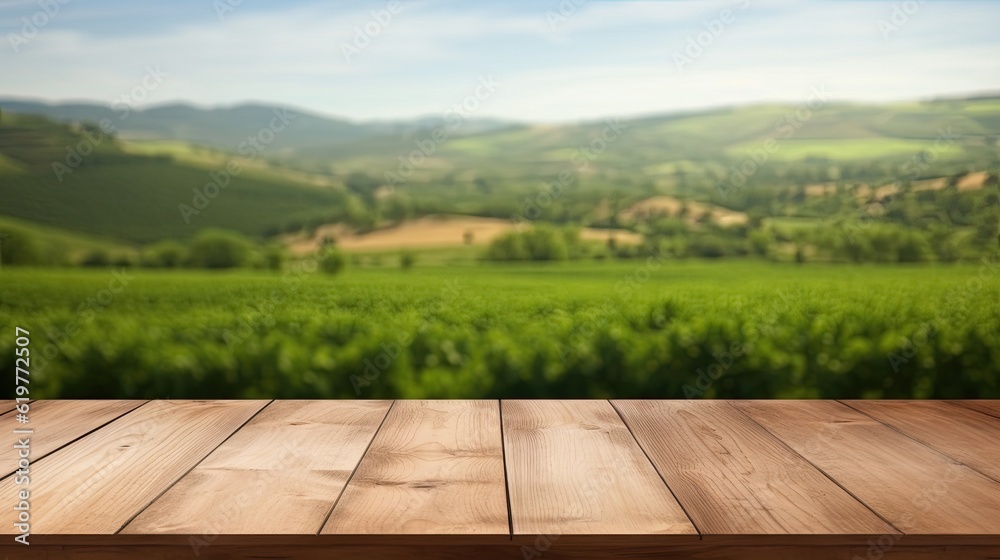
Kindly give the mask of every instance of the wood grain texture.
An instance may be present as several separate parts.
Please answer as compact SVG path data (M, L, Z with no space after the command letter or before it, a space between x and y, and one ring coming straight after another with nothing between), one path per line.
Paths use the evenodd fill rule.
M10 560L30 559L35 560L172 560L191 558L202 560L330 560L342 558L372 560L523 560L528 559L551 560L816 560L844 560L876 558L880 560L996 560L1000 555L1000 546L953 545L929 547L911 546L904 540L883 550L869 545L835 546L755 546L698 544L647 546L598 545L583 547L562 545L559 541L539 543L539 547L526 549L515 545L433 545L401 546L379 545L337 546L303 543L290 546L236 546L214 545L199 550L198 557L193 554L191 547L179 546L73 546L66 547L32 546L29 554L13 547L0 547L0 555L9 553Z
M29 438L30 460L36 461L93 430L137 408L147 401L135 400L42 400L31 403L28 424L21 424L16 421L15 414L0 416L0 433L12 434L13 430L26 427L32 429L34 433L17 436ZM5 477L17 470L18 452L12 445L0 447L0 477Z
M845 401L846 404L878 420L964 464L1000 482L1000 418L994 418L970 409L938 401Z
M896 531L810 464L726 401L612 401L636 438L702 534L888 534Z
M112 534L175 482L263 407L268 401L153 401L32 465L30 476L32 533L51 534ZM15 485L15 477L8 477L0 483L0 495L13 497L23 487ZM1 534L13 534L14 511L4 507L0 530Z
M123 529L122 534L186 534L198 536L204 540L216 534L316 534L372 439L390 407L390 401L275 401L229 439Z
M910 534L937 534L996 535L1000 532L1000 488L1000 484L920 443L840 403L829 401L737 401L733 403L905 533Z
M424 534L509 535L499 408L499 401L397 401L347 487L322 532L326 534Z
M946 401L946 402L971 409L993 417L1000 418L1000 400L963 400L961 401Z
M90 559L129 558L326 558L342 555L367 558L691 558L887 558L891 559L1000 558L1000 484L975 469L995 468L1000 439L1000 419L988 413L997 401L842 403L830 401L615 401L558 401L192 401L133 403L40 403L32 409L32 426L45 436L33 441L31 473L31 547L0 545L0 558ZM11 475L0 481L0 493L12 503L20 487ZM14 532L12 507L0 516L1 534ZM699 538L684 509L704 533ZM508 510L515 534L508 534ZM908 534L894 533L890 522Z
M502 409L513 534L653 534L696 535L695 528L608 401L504 400Z

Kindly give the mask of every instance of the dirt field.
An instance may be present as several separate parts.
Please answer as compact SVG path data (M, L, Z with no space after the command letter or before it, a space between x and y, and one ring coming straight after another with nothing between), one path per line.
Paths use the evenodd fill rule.
M406 222L400 225L363 234L355 234L346 227L338 224L323 226L317 229L314 237L294 236L286 237L286 243L293 253L303 254L315 251L324 237L333 235L340 247L348 251L372 251L445 247L465 244L466 231L471 233L471 244L480 245L487 244L498 236L514 229L515 225L510 220L462 216L437 215L429 216ZM593 228L585 228L580 231L581 239L603 241L613 234L619 243L630 244L641 244L642 236L634 233Z
M976 172L974 173L970 173L959 180L957 187L959 191L968 190L974 190L983 188L986 180L988 176L988 172Z
M826 196L836 194L838 185L830 183L819 183L805 186L805 194L809 197L813 197Z
M709 213L714 222L721 225L735 225L748 223L748 216L744 213L730 210L709 204L692 201L684 201L673 197L663 196L657 196L644 200L621 212L620 217L627 219L638 218L658 213L677 217L686 202L688 210L687 220L693 224L705 213Z

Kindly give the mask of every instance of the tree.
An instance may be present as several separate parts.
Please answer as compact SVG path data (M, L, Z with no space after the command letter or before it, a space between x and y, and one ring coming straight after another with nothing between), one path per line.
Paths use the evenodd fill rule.
M491 242L487 252L486 258L490 260L502 261L519 260L525 260L528 255L522 234L516 231L512 231L497 237Z
M263 264L267 269L277 271L282 269L287 258L287 253L284 246L277 244L272 244L265 247L263 254Z
M797 245L795 251L795 262L798 264L803 264L806 260L805 256L804 247L800 245Z
M416 261L416 254L411 251L403 251L400 255L400 267L405 270L412 268Z
M316 254L320 269L324 272L331 275L337 274L343 270L346 264L346 258L343 252L337 247L336 242L331 236L324 237Z
M247 239L238 233L224 230L210 229L199 233L192 242L188 253L187 264L192 267L213 269L236 268L248 265L251 255L251 244Z
M525 244L529 257L533 260L564 260L568 259L569 253L568 248L563 235L558 231L550 227L544 226L536 226L523 233Z
M161 268L174 268L179 267L185 262L187 249L181 243L170 240L166 240L158 242L147 247L143 251L140 260L141 265L146 267Z
M85 267L106 267L111 264L111 260L107 252L102 249L96 249L87 253L81 261L81 265Z
M2 264L13 265L34 265L41 264L43 260L42 246L36 236L25 230L18 228L9 228L0 233L0 257Z
M773 242L773 237L770 230L762 229L754 229L749 235L750 244L754 253L759 256L766 256L770 253L770 249Z
M374 207L376 190L381 186L381 181L361 172L351 172L345 179L345 186L347 190L359 196L369 207Z
M931 246L926 237L920 231L908 231L901 234L897 254L899 262L921 262L927 260L932 253Z
M411 216L411 206L409 201L401 195L395 194L384 199L381 205L381 214L390 221L396 224L402 223Z

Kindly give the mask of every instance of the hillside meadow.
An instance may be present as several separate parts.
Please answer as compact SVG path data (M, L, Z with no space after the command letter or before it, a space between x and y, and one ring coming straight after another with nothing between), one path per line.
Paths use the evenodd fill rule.
M243 270L229 272L4 268L0 273L0 328L11 334L18 325L31 331L33 398L429 398L486 397L807 398L1000 398L1000 265L994 256L973 265L794 265L742 260L686 261L654 257L626 261L416 267L412 269L353 267L334 277L294 268L281 273ZM0 337L1 373L14 377L14 336Z

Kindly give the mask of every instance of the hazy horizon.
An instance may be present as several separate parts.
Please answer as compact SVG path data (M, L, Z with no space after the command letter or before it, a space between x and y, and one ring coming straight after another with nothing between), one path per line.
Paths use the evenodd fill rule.
M629 117L753 104L798 102L807 98L812 87L826 86L833 102L883 103L996 91L1000 86L1000 39L992 31L1000 6L983 2L855 2L808 4L738 0L719 2L601 2L582 0L534 4L515 2L502 5L415 2L325 5L300 0L270 7L244 1L137 3L124 8L105 2L60 4L54 15L41 17L37 2L9 0L0 3L5 43L0 55L14 79L3 85L0 96L62 102L81 99L108 105L122 99L137 109L181 101L198 107L231 106L262 99L352 121L408 119L437 115L472 94L483 78L498 84L473 112L475 117L539 123L562 123L608 117ZM163 81L133 97L151 68L163 74Z
M402 121L403 122L434 118L440 118L441 114L424 113L394 118L354 118L349 115L328 113L321 110L275 101L249 99L228 103L199 103L184 99L164 101L136 108L137 113L168 107L186 106L205 111L222 110L253 106L260 107L282 107L324 118L359 124ZM987 90L947 93L931 97L894 99L874 102L854 99L839 99L834 103L848 105L884 105L1000 97L1000 88ZM683 108L625 115L620 118L638 119L677 114L696 114L721 110L763 106L786 105L792 101L760 100L741 103L737 102L703 107ZM54 107L61 106L90 105L110 108L114 105L95 99L79 99L71 98L50 100L39 97L3 96L0 100L43 104ZM495 120L517 125L568 125L598 121L619 115L594 115L571 120L559 121L537 121L485 116L472 119Z

